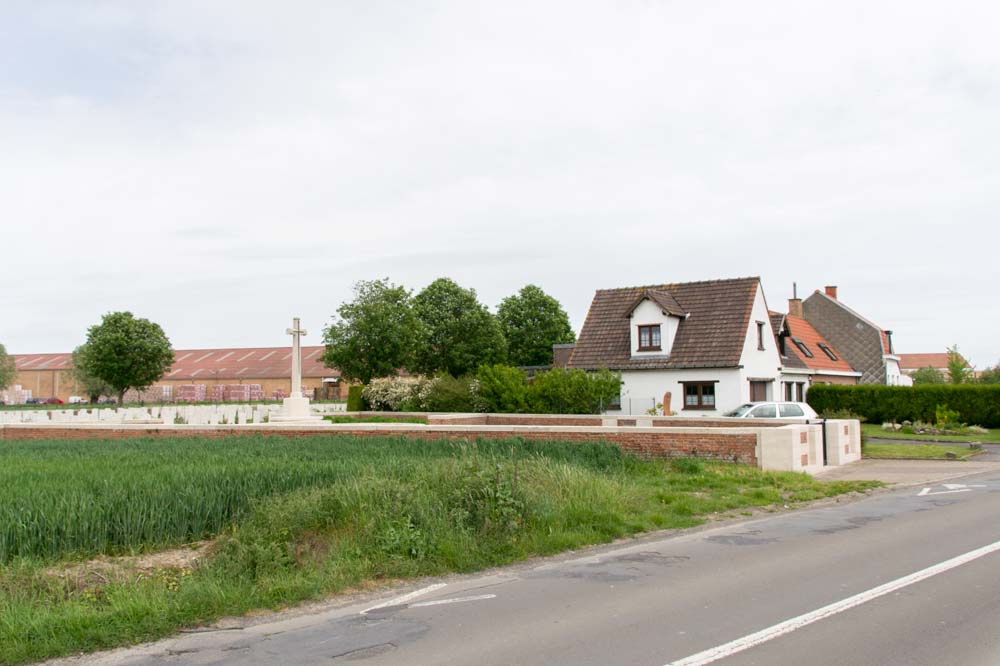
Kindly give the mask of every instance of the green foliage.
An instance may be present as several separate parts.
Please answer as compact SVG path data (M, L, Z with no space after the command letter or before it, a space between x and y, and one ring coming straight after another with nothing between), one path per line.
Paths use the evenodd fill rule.
M497 318L508 344L510 363L517 366L530 366L551 365L553 358L552 345L575 342L575 336L566 313L559 302L536 285L526 285L517 294L505 298L497 308Z
M567 369L557 368L550 371L540 373L535 376L529 388L528 403L530 410L535 413L592 414L600 413L612 400L620 395L621 383L621 374L605 370L592 372L576 369Z
M79 346L72 352L73 366L73 376L83 395L86 395L91 403L95 403L103 396L112 396L115 390L105 381L91 374L86 371L83 359L83 346Z
M410 368L419 373L429 375L442 372L457 377L473 372L481 365L502 362L507 356L506 342L497 319L478 301L475 290L464 289L448 278L439 278L413 298L413 309L420 324L414 364Z
M973 375L973 371L964 357L959 353L957 345L954 345L947 350L947 359L949 375L949 380L951 384L963 384L969 382Z
M0 390L5 389L12 385L17 375L14 358L8 354L4 346L0 343Z
M527 411L529 388L526 375L522 370L511 366L501 365L484 365L479 368L476 374L478 385L478 399L483 411L495 413L523 413Z
M992 368L988 368L982 371L978 380L982 384L993 385L1000 384L1000 363Z
M344 378L367 383L373 378L392 375L412 364L415 344L418 338L419 322L413 310L410 292L400 286L391 284L387 279L360 282L354 285L354 301L342 304L338 310L339 319L324 330L325 352L323 358L326 366L338 368Z
M935 410L935 424L941 428L946 428L950 426L960 426L960 416L957 411L949 409L947 405L936 405Z
M360 385L353 385L348 387L348 395L346 407L346 411L351 412L365 411L365 405L363 397L364 386Z
M856 413L848 409L828 409L818 415L823 419L844 420L857 420L863 423L867 422L867 417Z
M1000 427L1000 385L949 385L945 384L907 387L874 385L839 386L835 385L815 385L808 391L807 402L819 413L826 413L830 410L843 409L865 416L872 423L912 421L934 422L938 405L947 405L958 413L961 422L992 428Z
M476 397L473 385L473 379L469 377L455 377L448 375L442 375L435 378L431 385L424 404L424 409L433 412L476 412Z
M173 363L174 355L170 342L160 326L143 318L135 318L131 312L115 312L103 316L100 324L90 327L86 343L77 349L74 362L83 374L105 382L118 397L118 403L122 404L125 392L131 389L144 390L161 378Z
M915 371L910 375L913 382L914 386L925 385L938 385L947 383L945 375L938 369L929 366Z

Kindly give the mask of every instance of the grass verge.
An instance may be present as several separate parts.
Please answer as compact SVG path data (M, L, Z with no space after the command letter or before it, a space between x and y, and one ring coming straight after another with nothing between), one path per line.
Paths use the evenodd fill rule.
M404 423L427 424L427 417L409 416L401 416L397 417L381 415L361 416L333 415L328 415L323 418L333 423Z
M397 438L307 437L292 440L245 436L205 441L191 439L63 442L4 442L0 449L0 504L9 513L1 518L8 555L0 566L0 663L13 664L150 640L224 616L271 609L402 578L471 571L612 540L644 531L695 526L712 514L735 515L746 508L803 502L878 486L876 482L821 482L803 474L762 472L752 467L695 460L641 461L609 445L507 441L423 442ZM141 572L85 563L96 554L144 553L208 537L215 541L196 566L167 565Z
M879 424L862 424L862 437L869 438L896 439L914 441L973 443L1000 443L1000 429L992 429L986 434L952 435L924 435L899 431L883 430Z
M863 457L874 459L918 459L922 460L955 459L962 460L967 459L982 452L981 450L973 450L963 446L947 446L928 444L902 444L865 442L862 448ZM955 458L949 458L948 453L954 454Z

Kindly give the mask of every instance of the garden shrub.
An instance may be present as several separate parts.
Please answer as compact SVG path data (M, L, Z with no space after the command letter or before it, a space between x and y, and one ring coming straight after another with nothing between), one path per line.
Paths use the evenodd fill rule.
M477 395L479 405L483 411L495 413L522 413L527 411L528 396L529 388L526 375L523 371L515 367L503 365L480 366L477 372L478 388Z
M363 392L364 386L360 385L349 386L348 392L348 396L346 408L347 411L352 412L365 411L365 406L363 396Z
M468 377L455 378L449 375L442 375L437 377L431 382L424 407L427 411L436 412L476 412L476 394L473 379Z
M967 424L995 428L1000 426L1000 385L926 385L909 387L873 385L842 386L838 385L815 385L808 391L807 402L819 413L824 414L832 410L847 410L866 417L868 421L878 423L885 422L920 421L931 423L937 421L937 409L939 405L945 405L958 414L957 420Z
M605 370L592 372L576 369L564 369L559 368L540 373L535 376L529 388L528 405L533 413L578 414L598 414L615 398L619 397L621 388L621 374Z

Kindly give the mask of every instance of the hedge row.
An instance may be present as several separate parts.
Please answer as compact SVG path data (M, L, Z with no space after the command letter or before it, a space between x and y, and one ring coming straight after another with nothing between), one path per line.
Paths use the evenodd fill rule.
M843 386L839 385L815 385L810 388L807 397L807 402L820 414L831 411L847 410L867 418L869 422L878 423L890 421L915 421L934 422L936 406L944 406L959 413L961 422L991 428L1000 427L1000 385L925 385L909 387L872 385Z

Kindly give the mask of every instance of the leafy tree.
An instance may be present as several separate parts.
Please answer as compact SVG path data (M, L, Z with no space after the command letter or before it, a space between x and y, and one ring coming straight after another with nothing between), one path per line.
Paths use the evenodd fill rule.
M965 358L959 353L957 345L954 345L947 350L949 380L951 384L959 384L968 383L972 376L973 372Z
M15 362L12 356L8 355L4 346L0 343L0 390L5 389L13 383L17 375L17 371L15 366Z
M992 368L988 368L982 371L978 381L983 384L1000 384L1000 361Z
M527 366L551 365L553 356L552 345L575 342L575 336L566 313L558 301L535 285L526 285L517 294L505 298L498 307L497 316L508 345L510 362L514 365Z
M419 325L412 306L411 293L403 287L392 284L385 279L370 281L360 281L354 285L354 301L343 303L338 309L339 321L334 321L324 332L325 351L323 359L326 366L338 368L345 378L367 383L373 378L394 375L401 369L411 366Z
M413 299L414 310L420 323L420 333L412 369L423 374L446 373L458 377L474 371L478 366L500 362L506 358L506 342L497 319L478 301L475 290L464 289L448 278L441 278L431 283Z
M77 369L87 375L107 383L113 393L117 395L119 404L123 403L124 395L129 389L144 390L161 378L174 362L174 354L169 340L159 325L143 318L135 318L131 311L108 313L102 317L102 322L89 328L86 343L78 349L74 362Z
M109 396L114 394L114 389L105 381L86 372L83 366L84 362L82 359L84 352L84 346L81 345L72 352L73 366L73 376L81 393L87 396L90 402L95 402L102 396Z
M910 375L914 385L928 385L943 384L947 383L946 377L941 371L933 367L929 366L915 371Z

